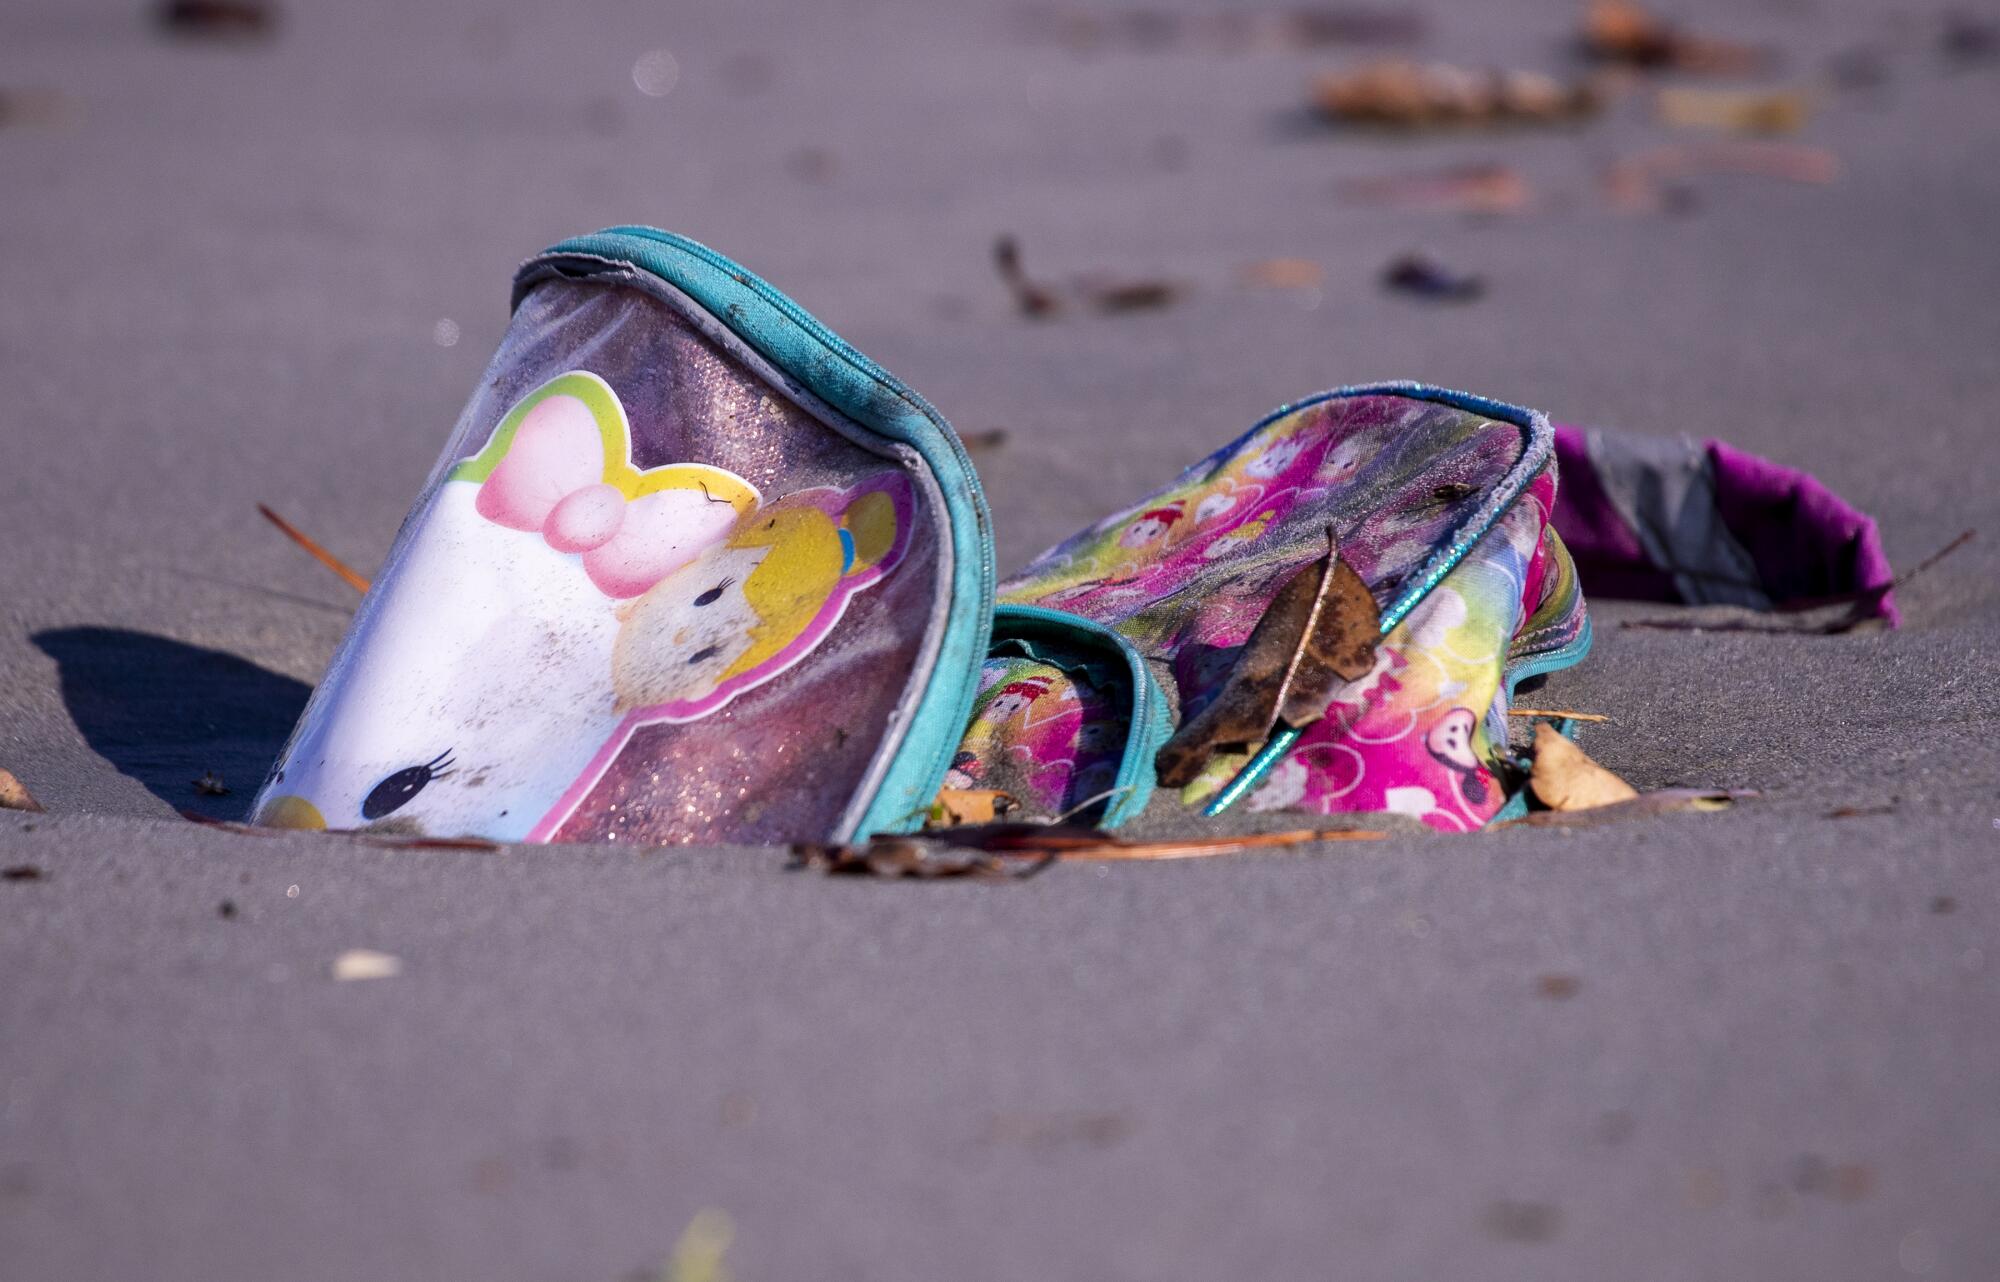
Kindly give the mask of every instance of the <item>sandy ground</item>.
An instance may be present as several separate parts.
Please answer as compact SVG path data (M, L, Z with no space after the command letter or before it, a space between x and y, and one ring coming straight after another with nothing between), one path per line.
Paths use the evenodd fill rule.
M615 1279L656 1276L704 1207L729 1217L736 1278L1990 1278L1999 1273L2000 901L2000 504L1989 403L2000 372L2000 65L1951 69L1933 45L1940 7L1822 0L1679 6L1704 27L1782 48L1790 84L1857 44L1884 51L1883 86L1829 95L1802 137L1841 156L1832 186L1709 178L1684 216L1615 214L1593 187L1605 160L1669 140L1636 100L1584 131L1412 141L1338 137L1301 127L1302 80L1352 51L1071 50L1005 3L771 6L296 5L278 39L225 49L163 42L124 4L13 0L0 10L0 89L60 93L0 133L0 754L52 813L0 817L0 862L44 874L0 884L0 1276L11 1279ZM1983 537L1903 593L1904 631L1833 639L1625 631L1644 607L1600 605L1598 653L1540 698L1614 714L1585 744L1641 786L1714 782L1767 794L1734 813L1559 833L1422 838L1201 865L1058 869L1026 885L855 885L784 873L774 850L393 853L326 838L233 836L176 821L177 806L238 815L344 627L352 596L257 520L263 499L372 569L499 333L512 264L566 233L643 220L703 238L771 278L973 430L1010 433L982 463L1008 565L1139 494L1279 402L1337 383L1410 376L1541 406L1566 420L1716 436L1814 471L1882 520L1891 558L1908 565L1970 526ZM1032 324L1013 314L987 259L996 232L1018 234L1036 271L1169 274L1191 292L1159 313ZM1515 165L1543 194L1535 212L1483 222L1344 204L1335 181L1483 159ZM1433 4L1422 56L1563 69L1569 4ZM1418 246L1491 281L1478 304L1428 308L1377 291L1382 263ZM1243 265L1277 255L1324 263L1318 291L1247 288ZM333 983L332 958L360 946L401 957L396 979ZM664 97L634 90L633 60L666 47L679 73ZM235 791L202 799L188 781L209 769Z

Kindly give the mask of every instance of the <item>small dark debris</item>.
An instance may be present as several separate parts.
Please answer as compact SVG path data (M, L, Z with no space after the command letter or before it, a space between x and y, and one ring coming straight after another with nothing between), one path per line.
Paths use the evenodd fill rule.
M276 6L263 0L164 0L155 10L155 20L160 29L174 36L207 39L260 39L274 34L278 17Z
M1005 445L1010 434L1006 428L993 428L986 430L962 434L960 440L969 453L978 453L996 451Z
M1940 48L1949 60L1961 66L1988 62L2000 57L2000 23L1962 13L1947 15L1940 37Z
M1937 895L1929 902L1929 910L1932 914L1941 915L1948 915L1957 911L1958 904L1955 898L1949 895Z
M24 882L45 880L48 874L40 867L30 864L19 864L0 869L0 880L12 882Z
M1842 806L1828 812L1826 817L1830 819L1846 819L1886 815L1895 813L1896 807L1890 804L1866 806Z
M230 790L220 775L212 771L204 771L200 777L192 781L192 787L197 794L207 796L219 796L228 795Z
M1081 289L1087 300L1100 311L1114 313L1161 308L1173 303L1180 295L1180 287L1173 282L1155 279L1111 282L1099 285L1084 285Z
M238 907L234 900L225 899L218 906L218 916L225 920L235 920L238 915Z
M1432 301L1451 302L1465 302L1479 299L1485 293L1485 281L1479 276L1456 272L1422 255L1405 255L1395 260L1385 269L1381 278L1383 287L1389 291Z
M1567 1000L1577 995L1581 987L1581 982L1576 976L1552 973L1540 976L1536 982L1536 990L1539 995L1547 999L1559 1001Z
M994 250L995 266L1002 280L1014 295L1016 305L1024 315L1040 319L1053 315L1060 309L1060 301L1053 291L1029 279L1022 265L1019 244L1013 236L1004 234L996 239Z
M1550 1202L1504 1200L1493 1201L1488 1207L1483 1218L1484 1226L1489 1234L1502 1241L1526 1244L1545 1243L1554 1239L1560 1231L1561 1215L1559 1208Z
M1054 316L1070 304L1109 315L1164 307L1178 300L1184 291L1178 282L1157 278L1078 277L1065 286L1050 285L1030 278L1024 269L1019 244L1012 235L1003 234L995 240L994 259L997 272L1013 296L1016 306L1024 315L1038 319Z

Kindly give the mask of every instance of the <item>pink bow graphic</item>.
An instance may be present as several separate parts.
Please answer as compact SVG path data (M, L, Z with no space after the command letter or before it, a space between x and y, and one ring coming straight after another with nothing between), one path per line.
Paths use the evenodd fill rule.
M522 419L504 457L482 484L475 506L480 515L506 528L540 534L555 551L582 554L582 566L598 589L616 599L637 597L729 534L739 516L735 505L704 490L700 478L711 475L727 478L754 496L756 490L732 474L704 465L668 465L636 474L649 491L630 498L625 490L605 480L605 442L590 407L573 395L552 395L537 403Z

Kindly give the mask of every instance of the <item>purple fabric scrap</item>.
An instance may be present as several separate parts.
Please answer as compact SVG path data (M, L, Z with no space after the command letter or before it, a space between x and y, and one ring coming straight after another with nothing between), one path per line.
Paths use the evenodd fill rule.
M1712 439L1703 444L1709 484L1720 525L1754 564L1762 591L1779 607L1855 597L1864 613L1896 628L1902 620L1889 586L1894 577L1875 521L1840 498L1814 477ZM1592 595L1662 601L1687 599L1676 582L1674 566L1659 564L1628 520L1592 458L1586 429L1558 424L1554 433L1561 484L1552 520L1575 560L1583 588Z

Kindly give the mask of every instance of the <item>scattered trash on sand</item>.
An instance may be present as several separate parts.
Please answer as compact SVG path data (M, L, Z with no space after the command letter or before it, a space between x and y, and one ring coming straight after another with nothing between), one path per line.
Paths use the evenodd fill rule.
M43 814L44 808L14 774L0 767L0 809Z
M1340 180L1335 190L1349 203L1392 209L1485 215L1519 213L1533 204L1532 189L1527 179L1511 167L1495 163L1473 163L1424 172Z
M1517 124L1568 124L1590 117L1599 110L1603 99L1597 88L1585 82L1566 83L1535 71L1474 69L1439 63L1422 64L1400 59L1375 62L1353 71L1322 73L1310 83L1311 102L1320 116L1335 123L1417 130Z
M1598 61L1648 70L1667 70L1715 74L1746 74L1761 70L1771 62L1768 53L1750 46L1692 35L1659 18L1632 0L1592 0L1586 11L1579 36L1579 47L1585 56Z
M1810 120L1815 105L1811 96L1801 90L1738 90L1672 88L1660 90L1656 100L1656 114L1661 123L1676 127L1713 129L1748 134L1772 135L1795 133Z
M1023 267L1018 242L1010 235L1002 235L995 241L994 256L996 270L1013 295L1018 309L1026 316L1039 319L1051 317L1072 307L1108 314L1155 309L1170 305L1180 297L1184 289L1176 282L1158 278L1119 278L1096 275L1080 275L1064 285L1050 285L1030 278Z
M1409 254L1393 260L1383 271L1381 282L1385 290L1430 301L1449 302L1468 302L1483 297L1486 282L1479 276L1455 271L1423 255Z
M333 963L331 971L333 980L345 982L384 979L398 976L402 970L401 959L391 954L369 949L350 949L340 954Z

